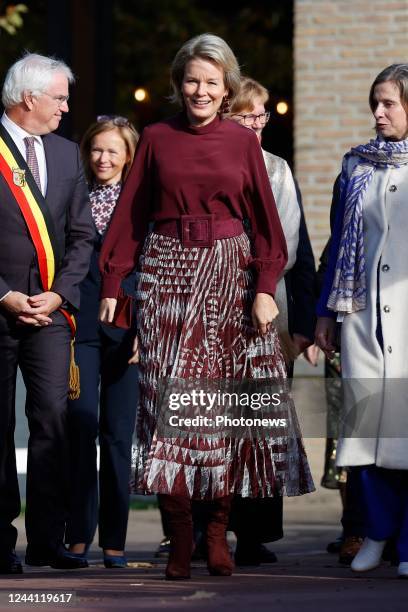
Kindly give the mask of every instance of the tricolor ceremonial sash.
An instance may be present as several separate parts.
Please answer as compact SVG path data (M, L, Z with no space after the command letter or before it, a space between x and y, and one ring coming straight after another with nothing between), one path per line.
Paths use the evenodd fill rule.
M60 264L59 247L53 222L46 201L38 187L26 162L5 128L0 123L0 171L7 183L9 188L19 207L27 226L36 251L42 284L44 291L50 291L57 268Z
M0 123L0 172L4 178L13 196L19 207L26 224L36 252L43 291L51 291L55 275L61 265L62 257L53 221L47 203L36 182L25 160L5 128ZM72 371L73 364L71 358L70 387L70 397L79 396L79 389L73 391L72 387L78 387L78 373ZM67 321L74 339L76 328L75 317L65 309L59 309ZM73 358L73 347L71 347L71 355ZM74 376L76 382L72 382Z

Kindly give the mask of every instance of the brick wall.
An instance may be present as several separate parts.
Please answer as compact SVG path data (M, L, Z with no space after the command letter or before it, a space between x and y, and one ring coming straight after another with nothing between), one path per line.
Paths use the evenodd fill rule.
M329 231L329 210L333 182L340 169L342 156L352 146L366 142L373 137L373 120L367 101L370 86L377 74L388 65L399 62L408 62L408 0L295 0L295 28L294 43L295 65L294 83L295 95L295 174L301 188L310 233L315 254L318 257L327 239Z

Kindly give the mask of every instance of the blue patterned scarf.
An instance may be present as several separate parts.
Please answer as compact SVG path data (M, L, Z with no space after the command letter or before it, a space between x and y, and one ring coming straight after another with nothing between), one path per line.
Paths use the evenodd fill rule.
M364 145L353 148L344 156L340 184L340 207L344 212L341 240L336 263L334 278L327 305L329 309L342 313L351 313L365 308L367 299L366 268L364 251L363 202L367 187L372 179L377 168L392 167L396 168L408 163L408 139L400 141L384 141L378 138ZM360 158L349 178L347 172L348 160L352 155Z

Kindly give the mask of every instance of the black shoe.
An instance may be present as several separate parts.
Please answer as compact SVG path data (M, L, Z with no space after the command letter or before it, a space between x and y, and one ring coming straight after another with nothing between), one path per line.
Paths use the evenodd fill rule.
M242 542L238 538L236 548L234 556L235 564L238 566L259 566L261 562L260 555L260 544L256 542Z
M341 535L336 540L329 543L326 548L326 551L331 554L339 554L344 541L344 537L345 536Z
M23 572L22 565L20 560L15 551L16 550L12 550L5 554L1 554L0 559L0 574L22 574Z
M399 556L395 538L387 541L382 555L382 559L389 562L393 566L399 566Z
M79 569L88 567L88 563L86 559L82 557L79 557L69 553L62 545L55 551L33 551L28 548L25 559L25 563L31 566L42 567L49 566L56 569Z
M55 558L51 560L50 567L57 569L81 569L89 567L87 559L83 557L79 557L70 553L64 548L59 550Z
M170 551L170 539L166 537L161 540L161 541L154 555L155 558L163 558L167 559L169 557Z
M263 564L276 563L278 559L277 558L276 554L272 551L269 550L264 544L260 544L259 551L259 555L260 563Z
M278 561L275 552L269 551L267 547L261 543L257 542L247 542L241 543L239 539L238 540L234 557L236 565L241 566L258 566L262 564L274 563Z

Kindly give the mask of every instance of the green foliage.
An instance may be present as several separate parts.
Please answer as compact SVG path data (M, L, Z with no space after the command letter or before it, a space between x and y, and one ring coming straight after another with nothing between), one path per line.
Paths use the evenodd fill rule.
M28 12L25 11L23 27L18 27L12 36L7 35L5 31L0 28L0 82L4 78L5 72L12 63L22 56L25 50L42 53L46 52L46 43L47 37L46 26L47 22L46 17L47 0L32 0L25 5L17 4L12 8L27 6ZM5 10L4 3L0 3L0 13L4 14ZM18 15L21 19L21 9Z
M154 0L107 0L106 7L112 4L114 39L112 49L115 76L114 85L114 105L110 111L127 116L140 128L147 124L173 114L177 109L166 100L169 94L169 71L173 57L182 44L192 36L205 32L212 32L221 36L228 42L236 54L244 73L258 80L270 90L271 96L271 110L277 98L285 98L291 106L293 69L292 54L293 27L292 22L293 0L236 0L232 3L218 0ZM10 37L0 26L0 81L8 67L26 51L43 53L53 53L53 49L46 48L49 37L47 30L47 9L54 0L27 0L26 4L14 6L14 20L16 7L26 6L30 9L24 16L24 27L19 27L22 11L17 11L17 22L11 23L16 33ZM264 134L266 148L290 160L291 154L291 116L289 112L284 118L274 115ZM76 37L70 42L73 48L77 46L81 36L87 36L87 32L80 29L80 25L67 20L65 26L71 37ZM149 98L147 103L136 103L132 94L137 87L143 87L148 90ZM99 27L98 10L105 2L95 3L95 28ZM4 14L8 4L0 2L0 16ZM74 66L79 79L81 78L81 66ZM110 41L106 40L109 52ZM273 141L273 148L268 144Z
M169 94L169 68L174 55L183 43L193 36L205 32L212 32L224 38L234 50L244 73L256 78L277 96L291 97L292 75L292 0L239 1L232 3L208 0L204 3L196 0L128 0L114 2L116 36L115 57L117 88L116 108L118 112L134 117L139 124L158 119L175 111L166 99ZM141 85L148 90L150 97L149 109L136 106L133 99L133 90Z
M8 34L13 35L17 34L17 30L23 26L23 19L21 15L28 12L28 7L24 4L18 4L16 5L7 5L5 9L5 13L0 16L0 27L4 29Z
M158 509L158 503L156 498L148 498L145 500L140 498L142 496L138 496L131 499L129 505L129 509L133 511L144 510ZM20 516L25 516L26 506L25 502L21 502L21 511Z
M130 500L129 508L134 511L137 510L141 510L158 509L158 503L155 498L149 498L145 500L140 498L139 496Z

